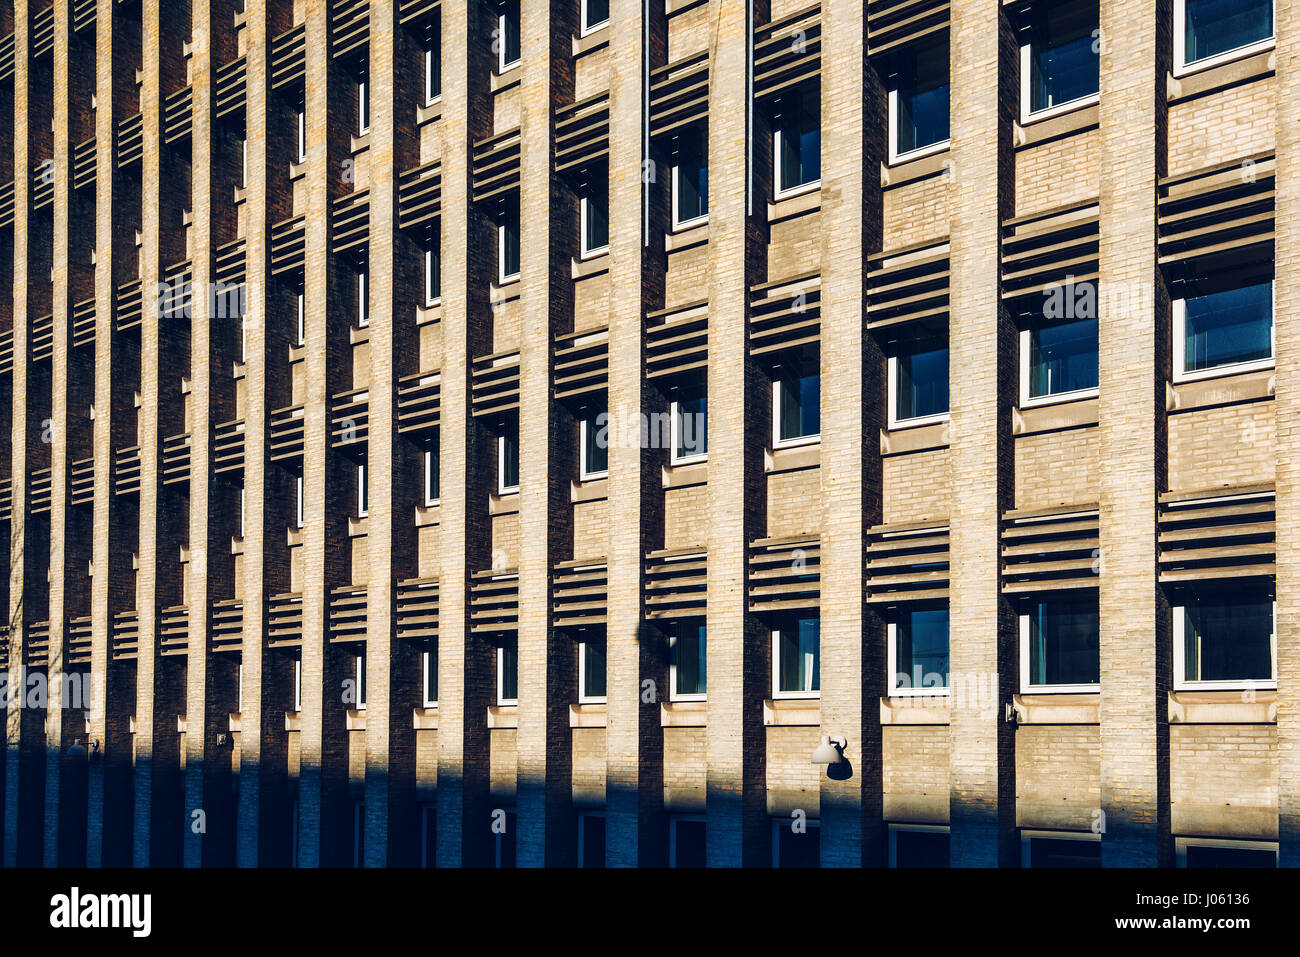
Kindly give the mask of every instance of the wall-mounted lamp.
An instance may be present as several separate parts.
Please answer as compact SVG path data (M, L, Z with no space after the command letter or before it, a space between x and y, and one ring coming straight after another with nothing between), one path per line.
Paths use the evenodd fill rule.
M67 749L66 756L70 758L75 758L79 759L87 757L87 750L81 743L80 738L76 738L71 746Z
M820 743L814 751L810 763L830 766L840 764L843 760L843 752L847 745L847 740L842 736L823 736Z

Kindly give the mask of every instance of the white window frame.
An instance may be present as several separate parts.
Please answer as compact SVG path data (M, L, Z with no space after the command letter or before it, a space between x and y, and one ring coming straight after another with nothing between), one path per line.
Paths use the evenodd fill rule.
M435 49L432 44L424 48L424 80L425 106L433 105L442 99L441 88L437 94L433 94L431 89L433 72L432 67L434 59ZM439 60L441 50L438 50Z
M424 449L424 506L429 507L440 505L440 494L436 497L432 495L433 477L432 461L433 457L433 449ZM440 492L440 481L439 483L439 494Z
M304 526L305 508L305 501L304 476L300 474L296 476L296 494L297 502L296 527L301 530Z
M950 835L951 831L949 825L897 824L890 823L888 827L888 867L893 868L898 868L897 851L897 833L902 832L944 833Z
M948 697L951 690L949 686L937 687L896 687L896 682L899 671L897 656L897 621L892 620L887 623L887 650L888 684L887 693L888 697ZM951 683L951 675L948 682Z
M246 188L248 184L248 172L247 168L248 160L248 143L247 136L241 140L241 176L240 189Z
M506 224L503 222L498 224L498 285L506 285L520 280L520 271L509 274L505 273L506 263L505 253L506 247L506 235L507 229Z
M780 834L783 829L789 829L794 821L794 818L786 819L774 819L771 822L771 866L775 869L780 867ZM820 820L809 818L803 822L808 829L818 829L820 839Z
M578 822L577 833L578 837L577 854L577 867L582 869L585 855L585 823L586 819L593 818L606 819L606 814L602 811L581 811L578 816Z
M432 290L434 249L430 246L424 250L424 304L426 308L438 305L441 301L440 289L441 285L439 281L439 294L435 296Z
M302 660L300 656L293 659L293 689L294 699L293 710L296 712L302 712Z
M888 360L887 377L887 401L888 407L887 411L888 427L890 431L901 428L910 428L934 424L950 422L950 411L936 414L902 419L897 418L898 381L897 368L898 356L890 356Z
M503 645L498 645L496 651L496 705L501 706L518 706L517 689L515 698L508 699L504 698L504 657L502 653ZM516 661L516 670L518 666L518 641L516 637L515 641ZM518 675L516 671L516 686L518 686Z
M368 516L368 471L366 462L358 462L357 467L357 496L358 518L364 518Z
M1040 322L1030 324L1020 330L1019 336L1020 408L1030 408L1099 397L1099 386L1030 398L1029 393L1031 342L1030 335L1036 325L1045 324ZM1100 348L1098 342L1098 359L1100 362ZM1047 322L1048 326L1056 323Z
M1172 607L1174 665L1173 686L1175 691L1256 690L1277 690L1277 603L1275 598L1272 602L1272 614L1273 626L1270 638L1271 678L1266 679L1213 680L1205 681L1197 680L1189 681L1184 678L1186 662L1185 646L1186 628L1186 605L1176 605Z
M368 327L370 321L369 306L369 269L368 262L360 266L356 272L357 282L357 323L360 328Z
M679 217L678 186L680 164L673 164L672 169L672 227L674 232L690 229L708 223L708 212L684 221Z
M604 245L597 247L587 247L587 229L588 211L591 201L591 197L584 194L580 200L580 258L584 259L593 258L597 256L607 254L609 250L608 238Z
M1174 355L1173 378L1174 383L1194 381L1274 368L1276 363L1276 286L1274 280L1270 280L1271 319L1270 328L1270 354L1268 358L1224 365L1191 372L1186 371L1186 298L1175 299L1173 305L1173 351Z
M1023 126L1099 103L1100 99L1100 91L1035 111L1030 111L1031 91L1031 56L1034 39L1033 31L1030 30L1030 42L1020 45L1020 120Z
M243 692L243 669L242 662L237 664L236 691L236 713L242 714Z
M1044 694L1068 694L1099 693L1101 689L1100 682L1087 684L1035 685L1030 683L1030 615L1022 612L1019 616L1019 653L1020 675L1019 685L1021 693Z
M437 649L436 644L432 649L426 650L422 653L422 703L424 708L438 708L438 700L436 696L430 696L430 689L431 663L436 670L437 660Z
M1066 841L1071 840L1096 843L1101 841L1101 833L1070 831L1035 830L1021 830L1020 834L1021 844L1021 868L1031 868L1031 843L1034 838Z
M296 334L297 341L296 343L299 347L305 345L305 293L299 292L296 297L297 301L297 326Z
M505 446L506 436L502 435L498 436L497 475L497 490L499 495L517 493L520 487L518 483L510 487L504 484L504 476Z
M358 107L358 136L364 136L370 133L370 119L369 114L370 110L368 76L357 79Z
M1276 861L1279 849L1278 842L1273 841L1190 837L1175 837L1176 867L1181 868L1187 868L1187 847L1211 847L1241 849L1260 851L1272 851Z
M781 143L783 136L783 131L778 127L774 127L773 134L773 183L774 199L779 200L789 198L811 192L820 189L821 183L821 177L788 189L782 189L780 185L782 178L782 156Z
M578 704L605 704L607 700L607 695L588 695L585 688L586 680L586 658L588 641L583 640L578 643Z
M580 481L603 479L608 477L608 466L602 470L593 471L588 468L587 457L587 438L589 430L595 426L595 422L590 419L581 419L579 425Z
M302 163L306 161L307 157L306 130L305 117L305 107L296 111L297 123L297 162Z
M706 673L706 692L685 694L678 691L677 682L677 665L674 652L675 647L680 637L674 628L673 632L669 637L669 653L670 701L707 701L707 670ZM705 638L706 646L706 670L708 661L707 646L707 625Z
M603 20L594 24L588 24L587 4L589 0L580 0L580 36L584 37L608 26L610 22L610 17L608 16Z
M820 443L820 432L811 435L785 439L780 438L780 394L783 387L780 378L773 378L772 383L772 441L773 449L784 449L816 444Z
M898 115L897 89L889 89L888 94L888 139L889 165L896 165L948 150L951 143L951 137L919 148L901 153L897 152ZM951 91L951 75L948 84Z
M771 633L771 687L773 700L820 700L821 696L820 688L815 691L780 691L780 673L781 669L780 650L780 644L781 628L772 628ZM818 660L820 663L820 629L819 631L818 654ZM817 669L820 673L820 664Z
M683 465L699 463L706 461L708 456L707 446L705 452L679 456L678 451L680 444L679 401L674 399L670 404L670 465ZM706 414L706 431L707 429L707 411Z
M672 814L669 818L669 858L668 867L677 868L677 825L681 822L704 823L706 827L706 849L707 847L707 819L705 815L699 814ZM707 849L705 863L707 867Z
M1174 52L1173 75L1180 78L1218 65L1249 56L1273 48L1276 43L1277 16L1276 0L1274 0L1272 17L1274 32L1272 36L1190 63L1185 62L1186 50L1186 7L1185 0L1174 0L1173 22L1173 36Z
M503 12L498 15L498 38L500 42L498 53L498 75L502 75L520 65L522 61L522 22L520 26L521 44L520 57L510 62L505 61L507 44L505 43L507 14Z
M364 651L354 657L355 665L354 675L356 696L354 704L354 711L366 711L366 656Z

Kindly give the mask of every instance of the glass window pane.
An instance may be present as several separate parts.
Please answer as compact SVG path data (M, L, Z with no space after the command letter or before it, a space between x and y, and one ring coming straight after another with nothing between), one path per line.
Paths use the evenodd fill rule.
M500 675L500 698L502 702L515 700L518 696L518 659L517 646L514 641L508 641L498 648Z
M795 832L789 824L781 823L777 828L777 863L780 868L820 868L820 826L808 826L801 832Z
M674 176L676 213L676 223L683 223L706 215L708 210L708 194L707 153L702 140L690 139L679 148Z
M900 79L896 94L896 136L895 153L902 154L947 140L949 136L949 80L948 45L944 43L919 50Z
M584 225L583 248L584 253L608 247L608 189L607 180L604 173L593 177L587 186L583 199L583 215Z
M583 842L582 856L580 864L583 868L603 868L605 864L605 819L602 815L584 814L581 819L583 830L582 834Z
M1030 111L1043 110L1097 93L1099 88L1099 55L1095 47L1094 31L1098 29L1098 5L1096 0L1077 0L1063 5L1037 8L1029 53Z
M1232 847L1195 845L1188 845L1185 850L1185 860L1187 868L1275 868L1277 864L1277 852L1269 848Z
M676 405L676 440L675 457L680 459L707 454L707 396L699 396L693 398L679 399Z
M501 225L502 233L499 252L501 258L500 267L502 280L518 276L520 271L520 238L518 197L512 203L507 205L502 215Z
M948 348L943 348L899 356L896 360L896 397L895 418L900 421L942 414L949 411L949 385Z
M948 688L949 664L949 613L947 608L920 608L903 611L895 625L896 650L895 655L897 672L894 678L896 688Z
M1101 845L1099 841L1049 838L1035 838L1030 839L1030 866L1034 868L1091 868L1100 867L1100 857Z
M1185 0L1185 60L1188 64L1245 46L1273 36L1273 0Z
M780 381L779 420L779 437L782 441L818 435L820 430L820 375L814 374L797 378L791 377Z
M607 417L603 414L584 421L581 431L584 439L584 449L583 456L584 474L590 475L606 472L608 468L608 432Z
M673 846L672 865L680 868L702 868L706 866L706 825L704 821L679 819L672 822L672 834Z
M1097 321L1094 317L1063 323L1035 326L1029 333L1030 344L1029 397L1034 398L1096 388L1098 384L1098 354Z
M672 647L672 661L675 671L675 694L680 695L702 695L706 693L706 663L707 635L705 623L688 622L678 624Z
M606 693L606 655L604 639L592 639L583 643L583 696L588 697L604 697Z
M440 19L434 21L426 47L426 99L431 100L441 95L441 83L440 60L441 50Z
M502 67L507 67L519 61L521 57L520 14L520 8L518 0L507 0L499 24L501 30L500 43L500 63Z
M807 693L819 691L819 640L820 620L816 618L803 618L791 622L779 631L779 679L778 690L782 692Z
M518 435L516 430L501 436L500 460L499 465L500 470L499 485L502 490L517 488L519 481Z
M946 832L896 830L894 834L895 844L895 866L899 868L946 868L950 866L950 834Z
M603 23L609 19L609 0L581 0L585 12L583 28L591 28Z
M1184 371L1190 372L1267 359L1273 355L1272 340L1273 318L1272 282L1237 288L1184 300Z
M1272 647L1273 623L1273 605L1271 597L1248 593L1207 597L1186 606L1184 610L1184 681L1220 681L1271 680L1273 676Z
M776 123L780 148L780 179L777 187L784 192L815 181L820 178L820 136L819 91L815 90L797 94L792 94L783 101Z
M1087 597L1053 598L1033 602L1029 608L1029 663L1031 684L1036 686L1096 684L1099 680L1099 619L1097 599L1094 594Z

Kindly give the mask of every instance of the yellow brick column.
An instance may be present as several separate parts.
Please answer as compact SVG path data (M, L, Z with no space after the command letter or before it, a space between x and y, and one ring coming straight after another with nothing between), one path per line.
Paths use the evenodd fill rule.
M1014 340L1000 297L998 257L1001 218L1007 215L1010 114L1004 85L1014 70L1014 49L998 3L955 4L951 10L951 166L949 197L951 244L950 370L952 496L950 562L950 680L954 690L950 717L951 859L954 866L1005 866L1015 863L1013 727L1004 721L1002 710L1013 690L1017 670L1013 618L999 588L999 516L1011 503L1010 405L1014 380Z
M1114 0L1101 9L1100 201L1099 356L1100 637L1102 858L1104 866L1154 866L1171 864L1169 832L1169 734L1166 720L1170 646L1168 611L1157 580L1156 498L1165 487L1165 442L1164 383L1168 374L1168 322L1159 303L1155 224L1156 182L1163 166L1164 78L1168 68L1169 3Z
M1295 105L1300 94L1300 7L1282 2L1276 9L1277 60L1275 297L1277 457L1276 492L1277 555L1276 562L1278 721L1279 866L1300 867L1300 331L1293 318L1300 313L1300 178L1300 129L1295 118Z

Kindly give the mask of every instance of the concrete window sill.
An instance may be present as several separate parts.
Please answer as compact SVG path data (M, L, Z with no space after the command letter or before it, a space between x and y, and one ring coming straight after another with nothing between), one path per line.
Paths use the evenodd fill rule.
M413 712L413 730L438 730L438 714L437 705L426 707L415 708Z
M886 696L880 698L880 724L885 725L949 725L950 698L945 695L926 696Z
M357 709L348 709L346 717L346 730L351 731L364 731L366 727L366 714L365 710Z
M416 111L416 119L417 125L421 126L441 119L442 113L442 101L439 99L431 103L425 105L417 106Z
M947 448L950 442L950 423L946 421L921 426L880 430L880 451L882 456L898 455Z
M1096 426L1098 422L1099 400L1095 395L1072 400L1021 408L1017 407L1012 410L1013 435L1027 435Z
M1023 725L1033 724L1070 725L1094 725L1100 722L1100 693L1068 694L1031 694L1013 694L1012 707L1016 723Z
M576 258L571 260L571 278L576 281L608 273L610 260L609 251L605 249L586 258Z
M676 252L706 244L709 237L708 220L665 234L665 251L669 253Z
M487 726L489 730L518 729L518 705L489 705L487 711Z
M798 727L819 727L821 723L820 698L807 699L768 699L763 702L763 722L765 726Z
M1235 691L1170 691L1168 697L1168 719L1170 723L1187 724L1276 724L1278 709L1277 692L1273 690L1248 690Z
M664 466L663 471L663 488L682 488L706 484L708 479L708 465L707 461Z
M770 474L798 471L820 467L820 442L808 444L790 447L765 450L765 469Z
M707 727L707 701L666 701L661 703L661 727Z
M1276 374L1274 369L1264 369L1215 377L1167 384L1166 395L1166 412L1174 413L1271 399L1276 393Z
M949 149L945 149L909 160L905 160L894 165L882 163L880 178L882 188L897 187L943 173L950 166Z
M592 703L590 704L570 704L569 713L569 728L605 728L607 724L606 704Z
M1166 90L1167 100L1170 105L1270 76L1276 72L1276 48L1261 51L1234 60L1198 70L1193 67L1191 71L1177 78L1169 72L1166 77Z
M781 198L767 204L768 223L773 223L799 217L820 211L821 201L820 187L815 187Z
M602 501L608 499L608 477L600 477L571 483L571 503Z
M1064 138L1097 128L1099 121L1099 104L1091 103L1058 115L1036 120L1029 120L1023 125L1017 121L1014 125L1013 130L1014 143L1017 149L1027 148Z

